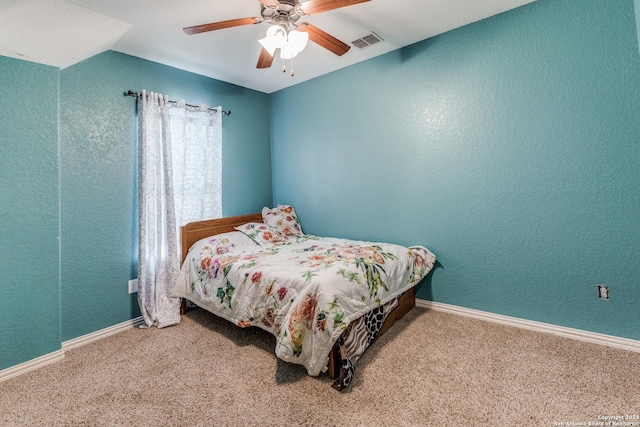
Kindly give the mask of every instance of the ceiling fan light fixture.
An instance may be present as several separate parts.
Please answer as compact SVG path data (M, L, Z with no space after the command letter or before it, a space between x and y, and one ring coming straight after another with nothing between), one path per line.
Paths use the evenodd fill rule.
M275 52L280 48L280 58L291 60L305 48L309 40L324 48L338 56L342 56L349 50L350 46L315 26L306 22L299 22L299 18L371 1L372 0L260 0L260 16L226 20L183 28L184 33L191 35L228 28L268 22L272 24L264 38L258 40L262 47L261 47L256 68L261 69L270 68L274 59Z
M269 27L264 38L258 40L260 43L271 56L273 56L276 50L280 48L280 57L283 59L290 59L294 57L304 49L308 43L309 37L308 33L295 30L288 31L282 24L277 24Z
M281 48L280 55L282 59L290 59L294 57L304 49L308 43L309 37L308 33L295 30L288 32L287 41Z
M286 31L282 26L278 25L273 25L268 28L265 38L259 39L260 44L268 51L272 57L277 49L282 48L282 46L286 44L287 40L287 35Z

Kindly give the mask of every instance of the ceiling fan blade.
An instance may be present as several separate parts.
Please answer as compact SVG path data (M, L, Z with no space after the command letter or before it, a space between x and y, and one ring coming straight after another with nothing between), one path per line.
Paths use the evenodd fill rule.
M265 5L266 6L278 6L279 2L278 0L259 0L261 4Z
M271 67L274 57L263 47L260 53L260 54L256 68L260 69L267 68Z
M297 29L308 33L310 40L319 45L339 56L344 55L350 48L350 46L311 24L305 22L298 25Z
M263 18L255 17L249 18L242 18L216 22L212 23L189 27L183 29L185 33L191 35L216 30L233 27L261 23L263 20Z
M327 11L366 2L371 0L311 0L300 4L301 7L305 14L309 15L316 14Z

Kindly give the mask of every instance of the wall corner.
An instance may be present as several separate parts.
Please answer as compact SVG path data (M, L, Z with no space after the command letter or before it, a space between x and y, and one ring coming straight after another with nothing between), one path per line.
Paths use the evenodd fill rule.
M640 52L640 0L634 0L635 11L636 23L636 28L638 36L638 42L639 54Z

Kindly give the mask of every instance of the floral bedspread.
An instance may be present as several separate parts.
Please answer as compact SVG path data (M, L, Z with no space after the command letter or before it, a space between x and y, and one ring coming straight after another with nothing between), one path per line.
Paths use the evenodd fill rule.
M304 365L310 375L317 375L325 368L330 350L349 324L369 311L386 303L417 284L433 267L436 257L423 246L405 247L393 244L366 242L306 235L287 243L265 248L257 245L251 248L236 248L218 239L200 241L191 248L182 267L180 278L173 291L174 296L187 298L199 306L242 327L257 326L270 332L277 338L275 353L281 360Z

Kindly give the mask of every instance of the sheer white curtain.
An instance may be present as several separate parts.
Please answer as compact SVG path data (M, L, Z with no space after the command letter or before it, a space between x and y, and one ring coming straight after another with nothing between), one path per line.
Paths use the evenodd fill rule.
M171 296L170 291L179 274L179 227L191 221L219 217L221 213L221 113L209 110L206 106L188 107L181 101L174 106L165 95L144 91L138 101L139 135L139 184L138 193L139 215L138 300L143 318L147 326L166 327L180 322L179 310L180 300Z
M221 176L222 164L222 120L221 107L216 108L217 112L213 111L203 104L196 108L187 106L183 101L179 101L175 107L170 109L171 136L174 148L173 155L175 175L174 180L174 185L176 216L179 226L197 220L217 218L222 216Z

